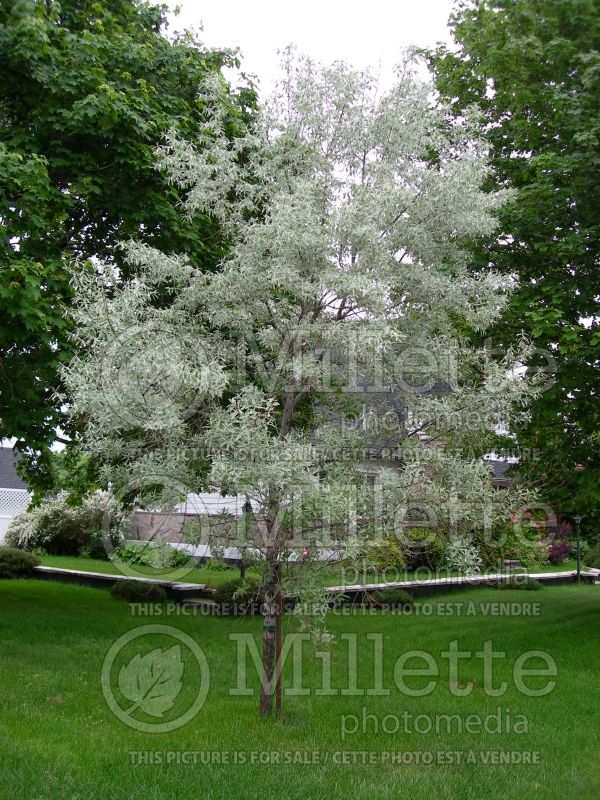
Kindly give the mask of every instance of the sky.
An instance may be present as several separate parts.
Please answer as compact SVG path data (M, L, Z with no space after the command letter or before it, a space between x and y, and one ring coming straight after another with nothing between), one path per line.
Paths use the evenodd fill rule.
M295 44L300 52L320 61L344 60L356 67L371 67L380 77L382 88L392 81L394 65L400 61L402 49L410 45L429 46L441 41L451 41L447 25L453 0L324 0L305 0L295 3L284 0L228 0L224 2L199 2L195 0L179 0L170 4L181 6L181 14L171 22L174 29L202 27L201 39L209 47L240 47L244 71L259 77L261 94L269 93L277 77L279 58L276 52L291 43Z

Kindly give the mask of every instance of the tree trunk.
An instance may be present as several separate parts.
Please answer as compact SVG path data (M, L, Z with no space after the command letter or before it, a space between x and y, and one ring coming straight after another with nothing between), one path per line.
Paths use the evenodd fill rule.
M275 676L276 680L275 689L275 707L276 713L280 713L282 705L282 693L281 678L282 664L281 660L282 646L282 626L283 604L282 584L281 573L281 564L279 561L276 568L278 588L276 610L276 663L275 668L276 672Z
M259 710L260 716L266 716L271 714L273 709L273 701L277 679L276 669L277 655L277 627L280 621L279 595L280 591L280 572L277 560L277 547L272 547L267 549L267 562L268 566L263 605L263 673L265 682L261 691L260 706Z

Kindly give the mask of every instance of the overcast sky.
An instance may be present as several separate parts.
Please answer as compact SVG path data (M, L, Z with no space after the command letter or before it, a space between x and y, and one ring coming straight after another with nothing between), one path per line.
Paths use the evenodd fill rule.
M370 66L380 73L382 85L389 83L403 48L410 45L426 46L450 39L447 24L453 0L325 0L304 0L294 3L284 0L228 0L224 2L200 2L196 0L179 0L170 6L181 5L181 14L172 22L175 29L203 26L202 40L209 47L239 47L243 57L243 69L259 78L262 92L269 92L277 73L279 60L276 52L290 43L297 45L299 51L325 62L342 59L358 67Z

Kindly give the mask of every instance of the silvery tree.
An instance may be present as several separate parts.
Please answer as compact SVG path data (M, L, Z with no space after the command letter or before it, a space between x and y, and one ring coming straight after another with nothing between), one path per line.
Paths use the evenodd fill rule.
M158 153L158 166L186 195L184 213L210 213L226 234L231 245L218 273L207 274L178 254L166 254L134 242L125 245L136 276L124 284L108 264L76 275L77 356L64 373L76 413L86 421L86 445L104 465L113 486L151 495L154 506L185 491L215 489L248 496L255 507L250 533L263 575L263 689L259 711L270 713L276 680L276 630L283 565L293 559L314 565L322 553L349 558L375 536L401 535L407 525L418 524L413 509L428 507L475 525L505 518L519 497L492 489L489 473L478 457L496 424L522 412L530 386L514 372L522 342L501 361L469 345L469 330L483 331L500 315L511 280L489 271L472 274L461 242L494 230L494 214L506 195L480 191L489 171L475 112L452 122L407 60L391 90L380 95L372 75L338 64L328 68L289 55L281 83L251 131L231 142L225 134L221 84L211 84L201 139L191 143L171 136ZM364 477L365 450L393 441L394 458L377 461L377 500ZM310 569L293 591L314 592Z

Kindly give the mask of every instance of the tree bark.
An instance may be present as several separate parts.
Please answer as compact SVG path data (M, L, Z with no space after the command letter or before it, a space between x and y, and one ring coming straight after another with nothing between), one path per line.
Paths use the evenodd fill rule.
M264 685L262 686L259 711L260 716L266 716L272 714L276 680L277 640L277 627L279 615L278 598L280 587L280 574L277 561L277 547L269 547L266 554L267 566L267 580L265 586L263 606L263 657Z
M281 660L282 644L282 623L283 603L281 570L281 564L279 561L276 567L278 588L276 604L276 639L275 690L275 712L280 714L282 705L282 691L281 678L282 664Z

